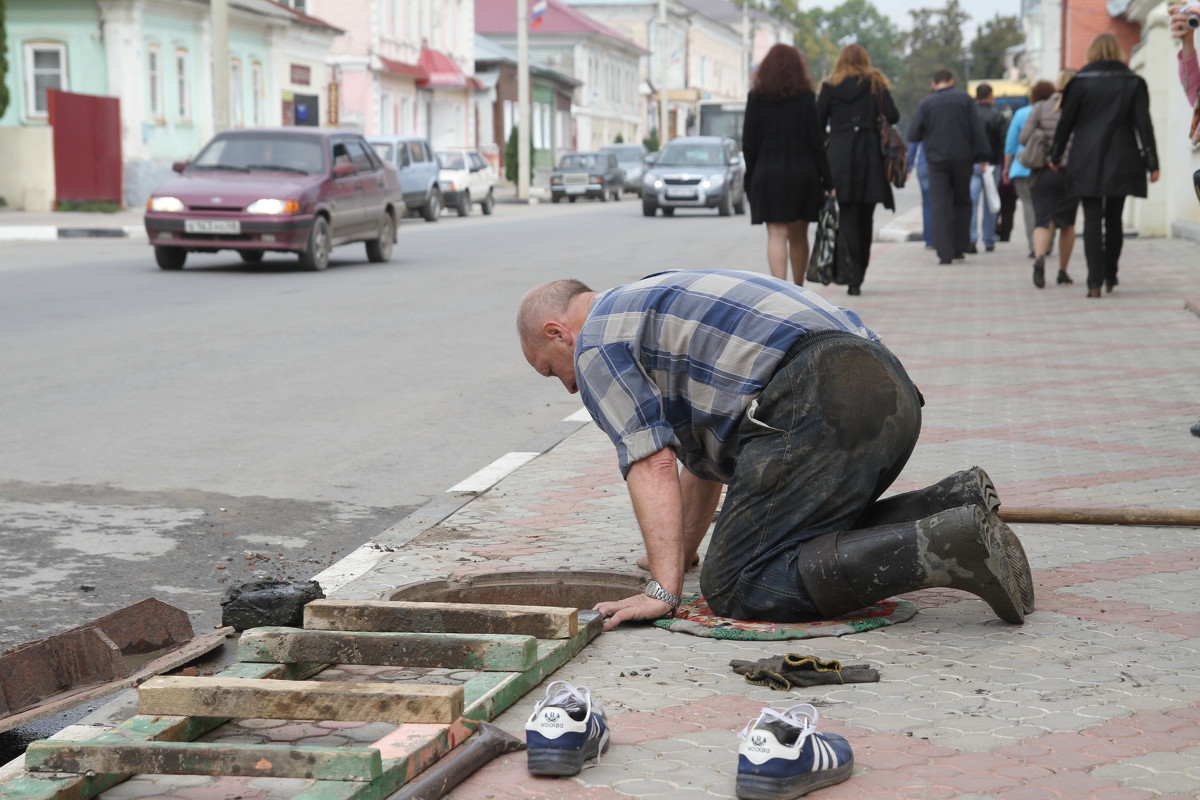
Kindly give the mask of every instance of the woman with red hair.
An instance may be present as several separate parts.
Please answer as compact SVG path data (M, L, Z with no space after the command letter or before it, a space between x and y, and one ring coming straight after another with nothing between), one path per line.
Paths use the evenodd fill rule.
M777 43L770 49L757 69L747 103L743 133L743 150L746 162L745 178L751 209L751 224L766 224L768 236L767 257L771 275L786 280L789 259L794 282L802 286L809 255L807 224L816 220L824 192L832 190L832 178L817 117L816 100L803 56L795 47Z

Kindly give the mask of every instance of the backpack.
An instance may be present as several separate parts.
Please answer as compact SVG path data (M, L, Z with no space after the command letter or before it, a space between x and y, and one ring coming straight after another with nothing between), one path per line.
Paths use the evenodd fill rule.
M1050 143L1049 137L1042 128L1036 126L1030 135L1029 141L1025 144L1024 149L1017 154L1017 159L1020 164L1031 170L1039 170L1046 167L1048 159Z

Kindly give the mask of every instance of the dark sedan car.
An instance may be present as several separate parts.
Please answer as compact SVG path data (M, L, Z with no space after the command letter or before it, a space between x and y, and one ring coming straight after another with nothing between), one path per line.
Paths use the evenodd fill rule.
M173 165L179 176L158 187L146 203L145 226L159 266L166 271L183 268L188 252L214 252L225 249L236 250L245 262L257 263L267 251L296 252L303 269L325 270L333 245L365 241L367 258L373 262L389 261L404 203L397 173L383 162L361 135L344 131L285 128L231 131L218 134L192 162Z
M583 152L564 155L560 161L558 169L551 174L550 185L552 202L559 203L564 196L572 203L580 196L597 198L605 202L610 198L620 201L624 182L624 170L620 167L615 155L610 152Z

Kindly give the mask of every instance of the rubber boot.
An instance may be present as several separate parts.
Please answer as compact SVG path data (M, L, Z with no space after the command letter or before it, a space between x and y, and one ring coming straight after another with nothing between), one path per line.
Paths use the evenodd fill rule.
M973 505L939 512L923 519L824 535L805 543L799 556L799 569L810 598L825 619L834 618L894 595L927 588L948 587L970 592L985 600L1002 620L1015 624L1023 623L1027 603L1023 597L1023 584L1029 587L1028 605L1032 608L1032 582L1024 556L1013 553L1010 545L1017 539L998 518Z
M992 480L982 468L975 466L969 469L957 472L926 488L895 495L876 502L868 510L866 516L860 523L861 528L865 528L892 523L919 520L941 511L964 506L977 505L992 513L1000 507L1000 500Z

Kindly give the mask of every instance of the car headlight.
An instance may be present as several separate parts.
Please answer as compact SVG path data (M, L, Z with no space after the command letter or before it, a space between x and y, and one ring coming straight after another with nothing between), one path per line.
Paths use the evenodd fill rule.
M181 212L185 208L183 202L178 198L171 196L151 196L147 202L147 210L159 212Z
M655 179L653 182L653 187L656 189L662 189L665 185L663 179Z
M718 188L722 185L724 179L724 175L714 175L702 181L700 185L703 189Z
M299 202L292 200L283 200L272 198L266 198L254 201L246 209L247 213L275 215L282 214L296 214L299 210Z
M553 185L557 185L562 183L562 178L555 176L550 178L550 183Z

